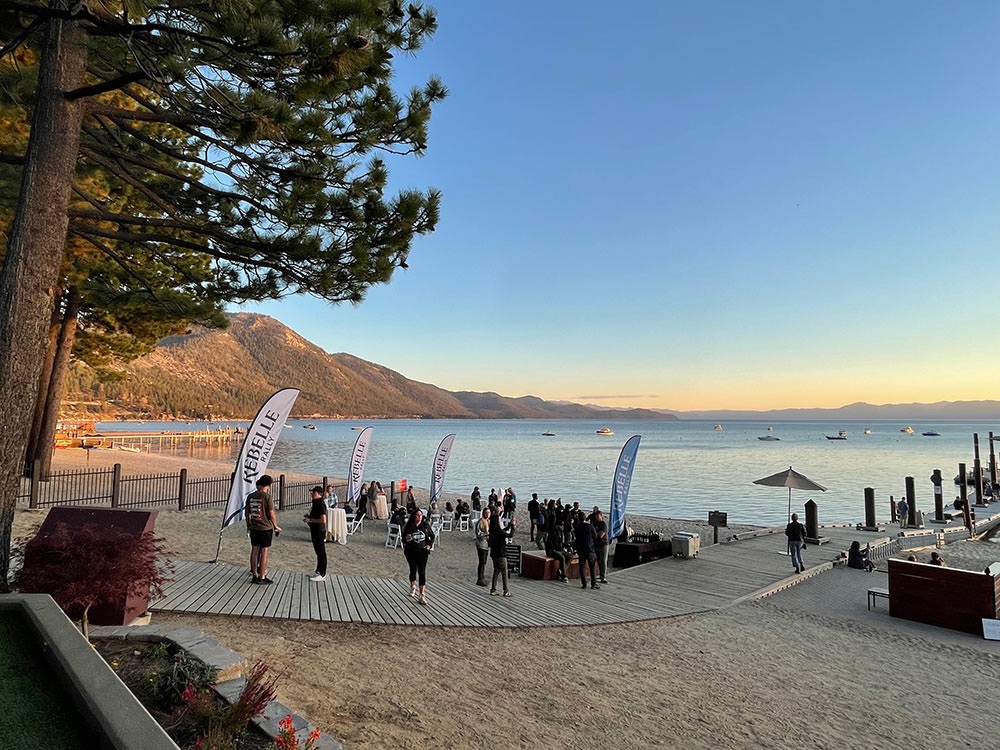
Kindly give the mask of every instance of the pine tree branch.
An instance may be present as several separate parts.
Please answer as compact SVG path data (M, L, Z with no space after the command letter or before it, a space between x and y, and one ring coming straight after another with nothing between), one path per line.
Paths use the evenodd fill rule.
M69 101L74 101L82 98L96 96L100 94L122 88L130 84L149 79L147 73L143 71L134 71L114 79L91 85L78 88L72 91L66 92L63 96Z

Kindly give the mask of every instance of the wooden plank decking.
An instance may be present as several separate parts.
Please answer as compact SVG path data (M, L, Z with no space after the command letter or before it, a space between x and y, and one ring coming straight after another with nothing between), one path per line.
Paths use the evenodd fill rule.
M454 581L432 581L428 590L429 606L421 606L411 598L406 580L332 575L323 583L310 582L306 573L275 571L273 586L251 585L245 567L184 561L175 562L175 575L164 596L152 606L152 610L317 621L472 627L523 627L604 624L661 618L718 608L784 580L791 571L787 557L779 555L780 539L768 537L703 548L695 560L667 559L620 571L609 570L610 582L597 591L581 589L578 584L515 578L511 583L514 598L491 597L485 588ZM843 547L826 546L824 558L832 559Z
M175 560L175 576L162 598L150 606L154 611L199 613L314 621L462 627L529 627L608 624L663 618L715 609L794 583L804 578L793 573L781 533L775 533L702 548L696 560L666 559L623 570L608 569L610 582L597 591L583 590L574 580L568 584L515 577L511 583L514 598L490 597L487 589L464 582L432 580L428 589L429 606L421 606L410 597L407 580L330 575L324 583L309 582L307 573L275 571L273 586L251 585L246 567ZM808 569L825 570L856 539L874 542L896 533L867 533L847 527L822 529L830 543L808 547L803 554Z

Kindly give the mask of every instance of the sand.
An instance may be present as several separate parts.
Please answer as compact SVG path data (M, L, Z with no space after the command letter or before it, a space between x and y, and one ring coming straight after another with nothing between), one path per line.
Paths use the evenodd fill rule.
M704 614L626 625L498 630L354 625L157 614L153 621L195 626L251 659L262 659L283 673L278 697L350 748L495 748L532 747L845 748L996 747L1000 723L991 710L1000 645L914 623L900 628L889 617L862 619L836 614L836 571L818 577L819 608L807 583L770 598ZM406 572L401 553L383 549L384 524L374 524L347 546L328 545L332 571L403 578ZM209 560L215 553L220 510L160 513L156 529L178 557ZM431 607L435 579L467 580L472 586L476 558L470 534L447 534L429 564ZM309 571L314 561L301 511L288 511L279 520L285 530L274 549L271 567ZM149 473L173 464L217 476L227 469L169 457L113 455ZM978 569L997 552L995 545L957 545L944 552L950 563ZM247 554L245 536L231 528L223 537L222 560L243 565ZM635 519L649 528L693 528L692 522ZM43 513L19 511L14 527L24 533ZM970 699L974 708L962 719L963 702Z

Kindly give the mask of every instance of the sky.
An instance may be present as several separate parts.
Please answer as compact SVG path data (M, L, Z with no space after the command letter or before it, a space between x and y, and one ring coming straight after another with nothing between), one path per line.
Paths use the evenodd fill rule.
M905 403L998 398L996 330L1000 197L1000 2L902 0L825 2L631 0L617 5L589 0L438 1L438 33L413 57L398 57L395 86L402 92L436 74L451 93L433 112L427 156L389 161L394 189L435 187L443 192L441 219L434 234L415 240L407 265L355 307L301 297L240 308L273 316L329 352L346 352L451 391L468 390L624 407L682 410L835 407L854 402Z

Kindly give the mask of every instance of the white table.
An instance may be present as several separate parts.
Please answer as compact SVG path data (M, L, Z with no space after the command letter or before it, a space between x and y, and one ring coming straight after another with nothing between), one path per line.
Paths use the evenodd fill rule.
M347 522L346 511L341 508L329 508L327 512L327 538L333 541L343 544L347 544Z
M386 495L384 493L380 493L376 496L374 508L370 509L370 512L374 513L373 518L378 519L388 519L388 507Z

